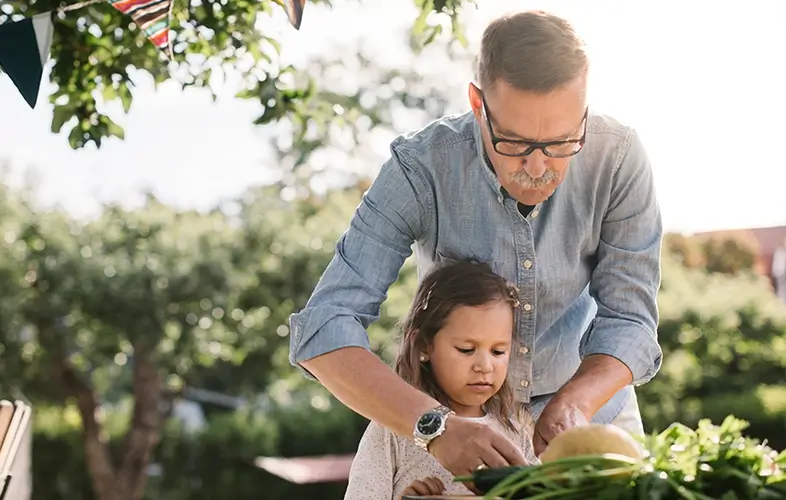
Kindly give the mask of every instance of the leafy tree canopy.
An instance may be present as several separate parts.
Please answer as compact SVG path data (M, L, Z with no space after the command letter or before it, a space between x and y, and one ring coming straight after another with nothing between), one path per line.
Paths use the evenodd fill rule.
M132 107L134 96L132 79L129 75L135 69L149 73L157 85L168 80L176 81L184 87L203 87L209 89L213 74L231 71L241 74L243 86L237 97L260 101L263 111L254 123L260 125L276 122L285 117L292 118L295 135L304 135L310 126L323 129L334 118L349 119L355 114L374 115L361 104L356 94L345 95L319 91L322 85L306 71L282 63L280 41L258 30L260 21L270 17L283 7L283 0L175 0L172 18L174 61L169 62L145 37L128 17L102 2L58 16L51 51L54 62L49 80L57 87L50 97L54 110L51 129L55 133L67 133L71 148L78 149L92 143L99 148L106 137L124 138L123 128L109 117L104 104L119 102L127 113ZM421 47L432 42L443 30L444 24L452 27L452 40L465 44L459 19L460 7L475 0L415 0L419 13L413 21L410 37L413 47ZM0 14L0 24L56 9L65 4L52 0L4 0ZM318 4L330 8L330 0L311 0L306 7L301 30L307 30L310 23L318 22ZM384 19L373 19L368 21L383 23Z

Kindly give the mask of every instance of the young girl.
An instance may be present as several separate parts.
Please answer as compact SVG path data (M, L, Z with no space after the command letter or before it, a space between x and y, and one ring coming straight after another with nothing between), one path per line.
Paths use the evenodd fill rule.
M506 380L518 293L515 287L493 272L487 264L464 260L438 267L422 280L411 310L403 325L403 343L395 365L396 373L412 385L427 393L460 416L486 423L519 444L530 462L537 462L531 444L532 419L527 416L511 419L514 414L513 393ZM345 500L398 500L401 494L471 494L462 484L453 482L453 476L430 454L417 447L411 439L400 437L372 421L361 439L351 470Z

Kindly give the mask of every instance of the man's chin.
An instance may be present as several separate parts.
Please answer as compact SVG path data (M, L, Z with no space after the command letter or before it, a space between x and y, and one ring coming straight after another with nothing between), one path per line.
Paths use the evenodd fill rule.
M518 201L525 205L532 206L538 205L548 199L552 192L550 188L546 189L519 190L517 200Z

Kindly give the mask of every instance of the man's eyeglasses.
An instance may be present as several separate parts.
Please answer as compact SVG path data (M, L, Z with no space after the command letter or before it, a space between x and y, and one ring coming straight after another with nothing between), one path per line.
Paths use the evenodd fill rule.
M583 133L581 138L575 140L559 141L537 142L501 138L495 135L492 125L490 116L486 102L485 97L481 94L485 117L494 150L501 155L513 157L521 157L526 156L539 149L548 157L557 158L564 158L576 155L583 147L585 143L586 135L588 112L588 108L586 109L582 120L584 125Z

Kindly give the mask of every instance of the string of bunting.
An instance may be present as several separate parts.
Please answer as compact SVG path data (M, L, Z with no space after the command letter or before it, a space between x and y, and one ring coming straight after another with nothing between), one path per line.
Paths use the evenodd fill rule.
M11 80L30 107L36 108L44 67L49 58L55 23L58 15L70 12L99 3L107 3L123 14L129 16L151 42L171 60L173 56L170 29L173 4L173 0L84 0L79 3L64 5L55 10L38 14L22 20L0 24L0 67ZM283 0L283 5L292 26L299 30L306 0Z

